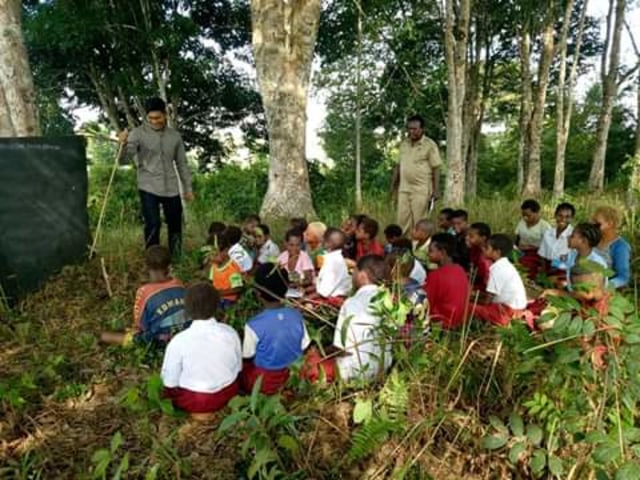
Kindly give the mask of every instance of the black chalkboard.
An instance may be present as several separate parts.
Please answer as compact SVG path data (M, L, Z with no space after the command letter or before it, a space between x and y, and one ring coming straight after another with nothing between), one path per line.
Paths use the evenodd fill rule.
M86 258L90 236L86 203L88 190L85 142L83 137L37 138L0 139L0 277L1 293L11 305L25 293L37 289L52 274L56 273L65 265L78 262Z

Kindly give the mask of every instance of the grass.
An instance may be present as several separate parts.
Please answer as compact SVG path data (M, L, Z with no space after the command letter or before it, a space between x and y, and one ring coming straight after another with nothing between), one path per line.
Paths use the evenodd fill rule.
M149 382L159 370L160 356L139 348L106 348L96 341L101 330L122 328L130 323L134 290L145 280L140 254L140 226L126 222L122 214L120 222L105 229L98 249L99 257L81 266L68 267L12 311L1 310L0 337L0 478L112 478L120 468L128 478L242 478L248 466L237 452L246 438L239 433L216 436L217 423L229 413L224 411L212 424L200 424L162 413ZM534 386L522 385L511 361L515 358L496 331L472 325L464 334L435 334L417 354L398 363L407 396L400 432L390 432L380 427L390 412L379 392L397 387L379 384L360 390L290 385L299 395L285 401L286 412L296 418L298 433L296 453L285 456L292 472L304 472L296 478L506 478L518 473L503 455L489 455L479 440L490 431L488 415L507 414L513 406L523 402ZM469 204L470 219L490 223L496 231L512 232L519 215L519 202L496 197ZM186 282L199 278L192 252L201 245L209 220L198 205L189 219L185 242L186 256L174 271ZM622 206L622 196L611 195L605 199L582 196L570 200L578 207L578 219L587 219L590 211L603 202ZM370 398L380 431L376 433L375 424L354 424L353 405ZM369 201L365 210L384 225L393 221L393 212L386 200ZM628 212L624 232L638 252L637 219ZM337 225L348 212L337 209L322 216L328 224ZM240 327L254 307L249 301L231 322ZM357 446L357 438L366 438L365 450L352 458L345 454ZM108 293L100 259L104 260L112 295ZM552 203L544 201L545 218L552 219Z

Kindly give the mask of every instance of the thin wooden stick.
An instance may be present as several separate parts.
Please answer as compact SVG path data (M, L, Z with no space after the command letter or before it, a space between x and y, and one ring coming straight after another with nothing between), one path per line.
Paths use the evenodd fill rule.
M105 261L103 257L102 256L100 260L101 262L101 268L103 277L105 281L106 286L108 295L111 299L113 296L113 292L111 287L108 273L106 269Z

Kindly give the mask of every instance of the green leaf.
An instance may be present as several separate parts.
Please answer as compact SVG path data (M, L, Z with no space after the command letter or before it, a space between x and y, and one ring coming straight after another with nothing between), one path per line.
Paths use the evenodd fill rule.
M593 455L593 459L598 463L605 465L615 461L620 457L620 449L616 442L612 442L610 443L605 443L600 445L594 450Z
M221 423L218 429L218 433L223 433L229 430L237 424L241 420L245 417L245 413L241 411L239 412L235 412L225 417Z
M113 436L110 443L110 449L111 453L115 453L120 447L123 443L123 438L121 432L117 431Z
M155 464L151 469L147 471L145 475L144 480L156 480L157 478L160 466L159 464Z
M593 431L588 433L585 437L585 441L589 443L594 443L594 444L606 442L608 438L605 433L600 431L595 430Z
M636 462L627 462L619 469L617 471L614 478L616 480L636 480L640 479L640 464Z
M251 394L250 401L250 407L251 411L255 413L256 411L258 401L261 395L261 388L263 377L259 376L253 387Z
M526 449L526 442L519 442L514 444L511 448L509 452L509 459L511 463L515 465L519 462L520 458Z
M538 425L534 424L527 425L527 437L533 445L538 446L542 441L543 435L543 431Z
M592 336L595 332L596 328L594 323L592 320L588 320L584 322L584 323L582 331L582 334L586 336Z
M299 450L299 445L296 439L290 435L286 435L281 435L278 439L278 445L283 448L293 453Z
M254 478L261 468L271 462L275 461L276 457L274 453L270 450L266 448L258 449L254 456L250 466L248 470L247 474L250 479Z
M507 431L507 429L503 422L497 417L493 415L489 417L489 421L492 426L496 429L500 431Z
M159 375L155 374L150 377L147 382L147 397L152 403L156 404L160 401L162 397L163 385L162 379Z
M550 455L548 461L549 471L555 476L559 477L563 474L564 468L562 460L556 456Z
M372 416L373 412L373 404L371 399L367 399L357 398L353 412L353 420L355 424L359 424L368 422Z
M485 437L483 440L483 444L484 448L491 450L496 450L501 448L505 446L508 440L508 436L503 434L495 434Z
M113 477L112 476L112 480L121 480L122 476L122 474L127 472L129 468L129 453L126 453L122 459Z
M511 428L511 430L514 436L520 437L524 435L524 424L521 416L515 412L512 412L509 419L509 423Z
M544 469L546 465L546 451L539 449L534 452L534 453L531 459L530 464L531 469L533 473L537 475L541 473Z

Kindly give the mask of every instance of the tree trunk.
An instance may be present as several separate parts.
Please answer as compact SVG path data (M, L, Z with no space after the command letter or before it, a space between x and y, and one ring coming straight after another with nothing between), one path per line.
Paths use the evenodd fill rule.
M321 0L251 0L253 44L258 82L266 117L270 152L269 184L262 206L261 215L270 219L315 215L311 196L305 150L306 104L313 56L319 24L321 5Z
M632 159L631 176L627 191L627 206L632 209L637 208L637 198L640 193L640 71L637 75L636 96L636 119L634 155Z
M361 3L358 1L357 6L358 10L357 25L357 47L356 70L356 104L355 133L356 137L355 152L355 202L357 211L362 211L362 189L361 172L362 166L361 143L362 92L361 71L362 49L362 17L363 15Z
M550 69L554 54L554 17L549 12L542 35L542 49L538 72L538 79L536 91L536 97L531 118L530 126L528 130L529 142L529 155L527 164L525 185L522 193L526 196L538 196L541 192L541 153L542 133L546 100L546 94L549 81Z
M8 108L14 136L35 136L40 135L40 131L33 80L27 53L23 39L21 23L21 0L0 0L0 86L4 92L4 102Z
M7 137L11 137L15 136L15 131L12 123L9 108L5 96L4 89L0 83L0 138Z
M517 168L517 191L522 192L524 188L524 178L527 160L529 156L529 143L528 130L531 119L532 105L533 101L532 96L532 82L530 66L531 42L530 33L524 26L519 41L519 50L521 75L521 99L520 104L519 127L518 161Z
M626 0L609 0L616 3L615 15L608 70L603 72L602 99L602 105L598 119L596 137L596 142L593 154L592 166L589 181L589 189L600 192L604 187L605 161L608 137L612 118L612 113L617 93L617 84L620 55L621 32L623 27L626 4ZM605 55L608 50L605 46ZM603 61L603 65L607 62Z
M463 149L463 120L466 80L466 60L470 13L470 0L461 0L454 6L454 0L446 0L445 43L445 51L447 68L448 86L447 141L446 155L447 159L447 169L445 199L445 203L449 205L460 205L464 202L465 178L465 161Z
M570 128L573 109L573 96L577 75L577 70L580 58L580 54L588 4L588 0L583 1L576 40L574 58L569 76L568 84L565 84L567 53L567 43L572 11L576 0L569 0L566 6L560 42L560 58L559 75L557 99L556 152L553 193L553 197L557 199L564 195L565 177L566 150Z

